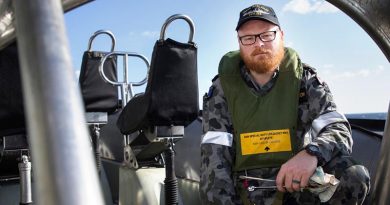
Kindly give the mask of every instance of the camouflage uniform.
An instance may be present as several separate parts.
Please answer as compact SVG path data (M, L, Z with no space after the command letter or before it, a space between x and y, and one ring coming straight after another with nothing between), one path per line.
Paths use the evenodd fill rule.
M334 123L326 126L318 136L312 137L314 139L306 139L305 134L310 128L312 121L322 114L337 110L332 95L327 85L319 79L314 69L304 64L304 71L302 76L298 111L298 121L297 136L301 148L309 143L318 145L324 161L319 163L326 173L333 174L340 180L340 185L331 199L326 203L333 204L358 204L362 203L369 190L370 180L367 169L354 163L350 156L352 149L352 140L349 123ZM245 173L232 173L235 153L234 140L233 145L229 146L211 143L201 143L201 169L200 192L203 204L243 204L237 191L242 185L242 181L237 179L237 175L245 175L271 179L275 179L280 168L265 168L250 170ZM203 111L203 133L210 131L233 133L233 128L231 116L227 108L227 102L223 92L219 78L216 75L208 93L204 96ZM283 204L320 204L318 197L306 191L291 193L286 192L283 197ZM246 68L243 65L240 69L243 79L252 90L261 95L265 95L271 89L278 77L278 69L267 84L260 86L253 80ZM276 190L265 190L257 189L252 192L246 191L251 204L273 204L275 198ZM249 186L267 186L269 182L262 182L250 180Z

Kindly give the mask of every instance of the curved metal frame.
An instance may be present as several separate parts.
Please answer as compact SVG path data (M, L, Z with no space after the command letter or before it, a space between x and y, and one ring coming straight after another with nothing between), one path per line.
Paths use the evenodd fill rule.
M161 41L165 39L165 33L166 29L170 23L174 21L174 20L181 19L185 20L188 24L190 28L189 40L188 41L189 43L193 43L193 37L195 32L195 28L194 24L192 20L189 16L181 14L176 14L171 16L165 21L165 22L162 27L160 34L160 38L159 40Z
M121 88L121 94L123 99L122 107L124 107L130 98L133 97L133 93L132 86L140 86L146 83L147 81L147 74L146 76L142 81L138 82L129 82L128 79L128 58L129 56L141 58L143 60L147 67L147 73L149 72L150 64L147 58L144 56L137 53L131 52L127 52L115 51L109 53L102 58L99 67L99 73L103 79L105 81L115 86L120 86ZM108 79L104 72L104 64L108 57L113 56L113 55L118 56L124 56L123 67L125 68L123 69L124 75L124 81L122 82L115 82ZM126 94L130 91L130 95Z
M103 34L104 34L108 35L111 39L112 43L111 48L111 52L113 52L116 44L116 40L114 35L111 31L107 30L99 30L95 32L90 38L88 44L88 51L91 51L91 49L93 41L98 35Z

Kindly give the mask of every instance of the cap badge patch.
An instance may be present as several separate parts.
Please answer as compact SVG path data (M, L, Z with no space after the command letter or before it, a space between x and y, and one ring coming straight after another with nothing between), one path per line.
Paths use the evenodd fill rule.
M268 9L267 9L263 7L256 7L254 8L249 9L245 12L244 12L242 16L244 17L247 16L260 16L266 14L270 14Z

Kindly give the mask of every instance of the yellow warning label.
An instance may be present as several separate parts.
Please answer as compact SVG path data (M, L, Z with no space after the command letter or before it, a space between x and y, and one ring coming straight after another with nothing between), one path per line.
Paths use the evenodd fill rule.
M241 145L242 155L246 155L264 153L290 151L292 150L289 129L283 129L281 130L272 130L257 132L240 134Z

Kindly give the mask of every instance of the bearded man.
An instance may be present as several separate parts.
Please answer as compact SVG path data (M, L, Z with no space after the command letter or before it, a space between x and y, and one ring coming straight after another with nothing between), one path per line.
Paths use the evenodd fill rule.
M319 79L315 70L307 65L302 63L298 55L293 49L284 47L284 33L273 9L267 6L256 4L241 11L238 23L236 28L240 50L230 52L224 55L220 62L219 73L214 79L209 91L204 97L203 110L203 136L201 146L201 170L200 193L203 204L318 204L322 203L335 204L362 204L369 190L370 184L369 173L365 167L355 164L351 157L352 141L350 126L344 115L338 112L327 84Z

